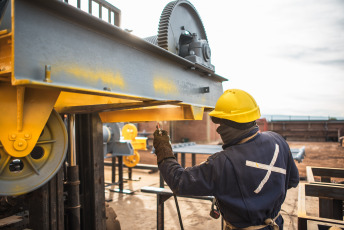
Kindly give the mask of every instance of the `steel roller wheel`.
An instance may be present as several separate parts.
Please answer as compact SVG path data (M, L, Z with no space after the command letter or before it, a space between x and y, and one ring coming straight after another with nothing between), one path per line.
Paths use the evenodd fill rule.
M134 154L130 156L124 156L123 158L123 162L126 166L132 168L130 167L135 167L139 162L140 161L140 157L139 153L135 150L134 149Z
M57 112L53 110L49 118L33 151L27 156L19 158L14 158L7 153L0 144L0 196L11 196L25 194L38 188L48 182L57 172L60 168L65 158L67 150L67 134L66 129L62 120Z

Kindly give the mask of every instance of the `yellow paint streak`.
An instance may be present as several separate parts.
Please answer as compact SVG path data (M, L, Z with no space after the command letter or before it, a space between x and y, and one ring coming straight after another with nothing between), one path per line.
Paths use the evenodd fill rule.
M176 86L173 81L170 80L166 78L160 77L154 77L153 82L153 84L155 92L157 92L167 94L178 94L178 90Z
M65 72L75 76L75 77L84 80L82 81L87 81L93 84L98 82L101 81L104 85L104 87L118 87L122 89L126 88L126 84L123 78L119 72L115 73L111 71L96 71L91 69L87 67L73 66L68 66L70 67L60 68L52 68L52 72Z

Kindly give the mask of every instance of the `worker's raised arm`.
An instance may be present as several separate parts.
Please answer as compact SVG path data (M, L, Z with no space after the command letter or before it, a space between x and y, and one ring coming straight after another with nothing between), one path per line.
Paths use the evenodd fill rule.
M154 139L153 143L157 157L157 160L160 172L172 191L179 195L198 195L200 196L213 195L214 187L217 182L213 179L217 177L214 175L215 171L213 169L212 159L209 159L205 162L197 166L191 167L184 169L176 160L173 153L172 148L170 144L169 138L166 131L162 131L162 135L160 135L158 129L154 134Z

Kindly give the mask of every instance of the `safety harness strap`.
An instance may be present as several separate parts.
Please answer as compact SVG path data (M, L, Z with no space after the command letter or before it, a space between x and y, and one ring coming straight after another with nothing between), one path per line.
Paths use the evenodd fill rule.
M261 225L251 226L243 228L238 228L234 226L228 222L226 220L226 226L225 230L232 230L236 229L241 230L256 230L261 229L268 226L272 226L274 230L279 230L279 226L278 226L275 221L280 215L280 211L275 218L269 218L264 221L265 223L265 225Z

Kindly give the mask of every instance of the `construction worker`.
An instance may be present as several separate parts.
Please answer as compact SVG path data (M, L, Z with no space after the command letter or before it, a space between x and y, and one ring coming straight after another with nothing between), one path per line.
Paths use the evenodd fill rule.
M275 229L283 229L283 219L280 213L288 189L297 186L299 182L299 175L288 145L281 136L273 132L266 132L260 133L256 121L260 116L260 111L253 97L243 90L233 89L224 92L217 102L214 110L209 114L213 122L220 126L216 129L224 143L222 151L212 155L204 162L198 165L184 169L175 159L167 131L154 132L154 146L159 169L164 179L174 193L178 195L212 196L216 197L216 202L225 221L224 229Z

